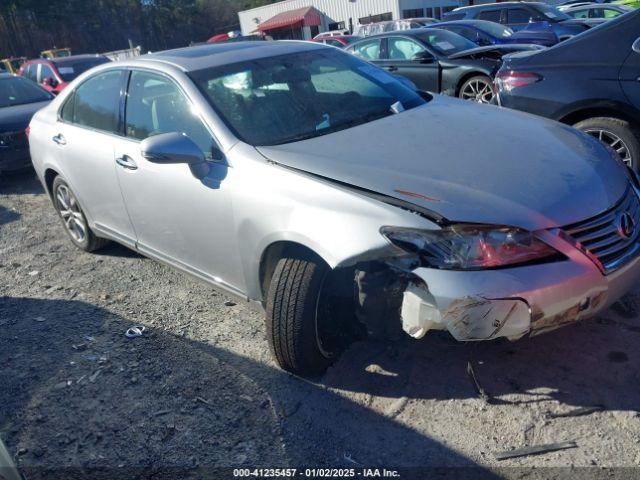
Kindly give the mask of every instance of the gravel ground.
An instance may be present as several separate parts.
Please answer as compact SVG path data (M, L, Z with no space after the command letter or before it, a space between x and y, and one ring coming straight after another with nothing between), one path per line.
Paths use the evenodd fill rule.
M456 479L471 471L483 478L640 477L640 321L640 287L599 317L529 340L458 345L445 335L429 335L421 341L406 339L394 344L357 343L321 378L309 383L280 371L269 356L261 315L185 276L113 243L98 254L81 253L68 241L49 201L32 173L0 178L0 435L19 466L36 479L49 469L103 468L112 473L139 468L157 478L166 471L182 472L172 478L184 478L212 467L285 467L289 466L344 467L473 467L454 469ZM577 447L547 454L497 461L493 453L531 445L574 440ZM471 361L478 378L491 397L490 403L480 399L465 371ZM557 418L553 415L595 405L602 410L583 416ZM134 324L147 327L141 338L127 339L123 333Z

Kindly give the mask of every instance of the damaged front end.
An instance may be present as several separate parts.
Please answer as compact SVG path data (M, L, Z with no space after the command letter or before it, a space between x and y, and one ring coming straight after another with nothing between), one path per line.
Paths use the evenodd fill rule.
M594 315L624 293L631 282L637 278L640 262L636 261L618 274L605 277L590 260L568 244L541 234L534 234L512 227L458 224L431 231L384 227L381 231L393 246L385 252L386 257L357 263L355 267L355 317L371 338L397 338L403 331L414 338L421 338L430 330L446 330L458 341L488 340L503 337L513 341L527 334L536 335Z

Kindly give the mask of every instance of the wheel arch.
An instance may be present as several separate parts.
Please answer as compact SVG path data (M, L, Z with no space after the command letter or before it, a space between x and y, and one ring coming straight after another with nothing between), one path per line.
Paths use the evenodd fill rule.
M606 116L628 121L640 127L640 112L623 103L607 100L574 105L572 105L566 108L556 116L556 120L569 125L573 125L579 122L590 118Z
M60 175L57 171L51 168L47 168L44 172L44 181L47 192L52 199L53 196L53 183L56 177Z
M313 258L324 263L330 268L332 268L331 262L324 258L312 248L304 244L297 241L287 240L279 240L271 243L263 250L260 259L258 269L258 283L260 299L264 303L273 274L277 264L280 259L291 256L297 258Z
M481 76L489 78L489 80L493 81L492 75L484 71L480 70L475 70L467 72L462 76L461 76L456 85L455 92L455 97L458 97L461 89L465 82L471 78L475 76Z

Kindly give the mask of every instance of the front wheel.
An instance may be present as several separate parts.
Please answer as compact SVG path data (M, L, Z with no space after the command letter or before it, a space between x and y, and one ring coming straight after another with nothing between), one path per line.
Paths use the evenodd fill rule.
M577 123L572 126L593 136L616 152L619 159L635 171L639 171L640 163L640 129L629 122L621 119L610 117L594 117Z
M491 103L494 97L493 83L490 77L483 75L476 75L466 80L460 88L458 96L460 98L473 101L480 103Z
M324 282L330 271L329 267L319 259L309 256L305 258L283 258L279 260L272 277L266 303L266 322L267 336L273 356L282 369L304 376L315 375L324 372L336 356L327 345L322 342L319 325L321 294Z
M77 199L66 182L59 176L54 179L52 187L54 205L61 219L67 233L73 244L84 251L89 252L96 250L104 246L108 241L98 237L89 228L87 220Z

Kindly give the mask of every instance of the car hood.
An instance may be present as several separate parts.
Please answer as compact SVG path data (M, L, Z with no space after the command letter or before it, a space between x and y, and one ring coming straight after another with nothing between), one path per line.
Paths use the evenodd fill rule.
M501 55L511 53L517 51L524 51L538 49L538 46L525 44L503 44L499 45L483 46L462 51L446 57L450 59L473 58L493 57L496 53Z
M450 221L511 225L533 230L561 226L591 217L611 207L622 195L628 183L626 169L596 140L568 126L515 111L434 95L434 99L425 105L366 124L311 139L278 146L258 147L259 152L273 162L334 181L399 199L432 211Z
M40 109L46 106L50 101L45 101L43 102L39 102L2 108L0 108L0 132L12 132L26 129L33 115Z

